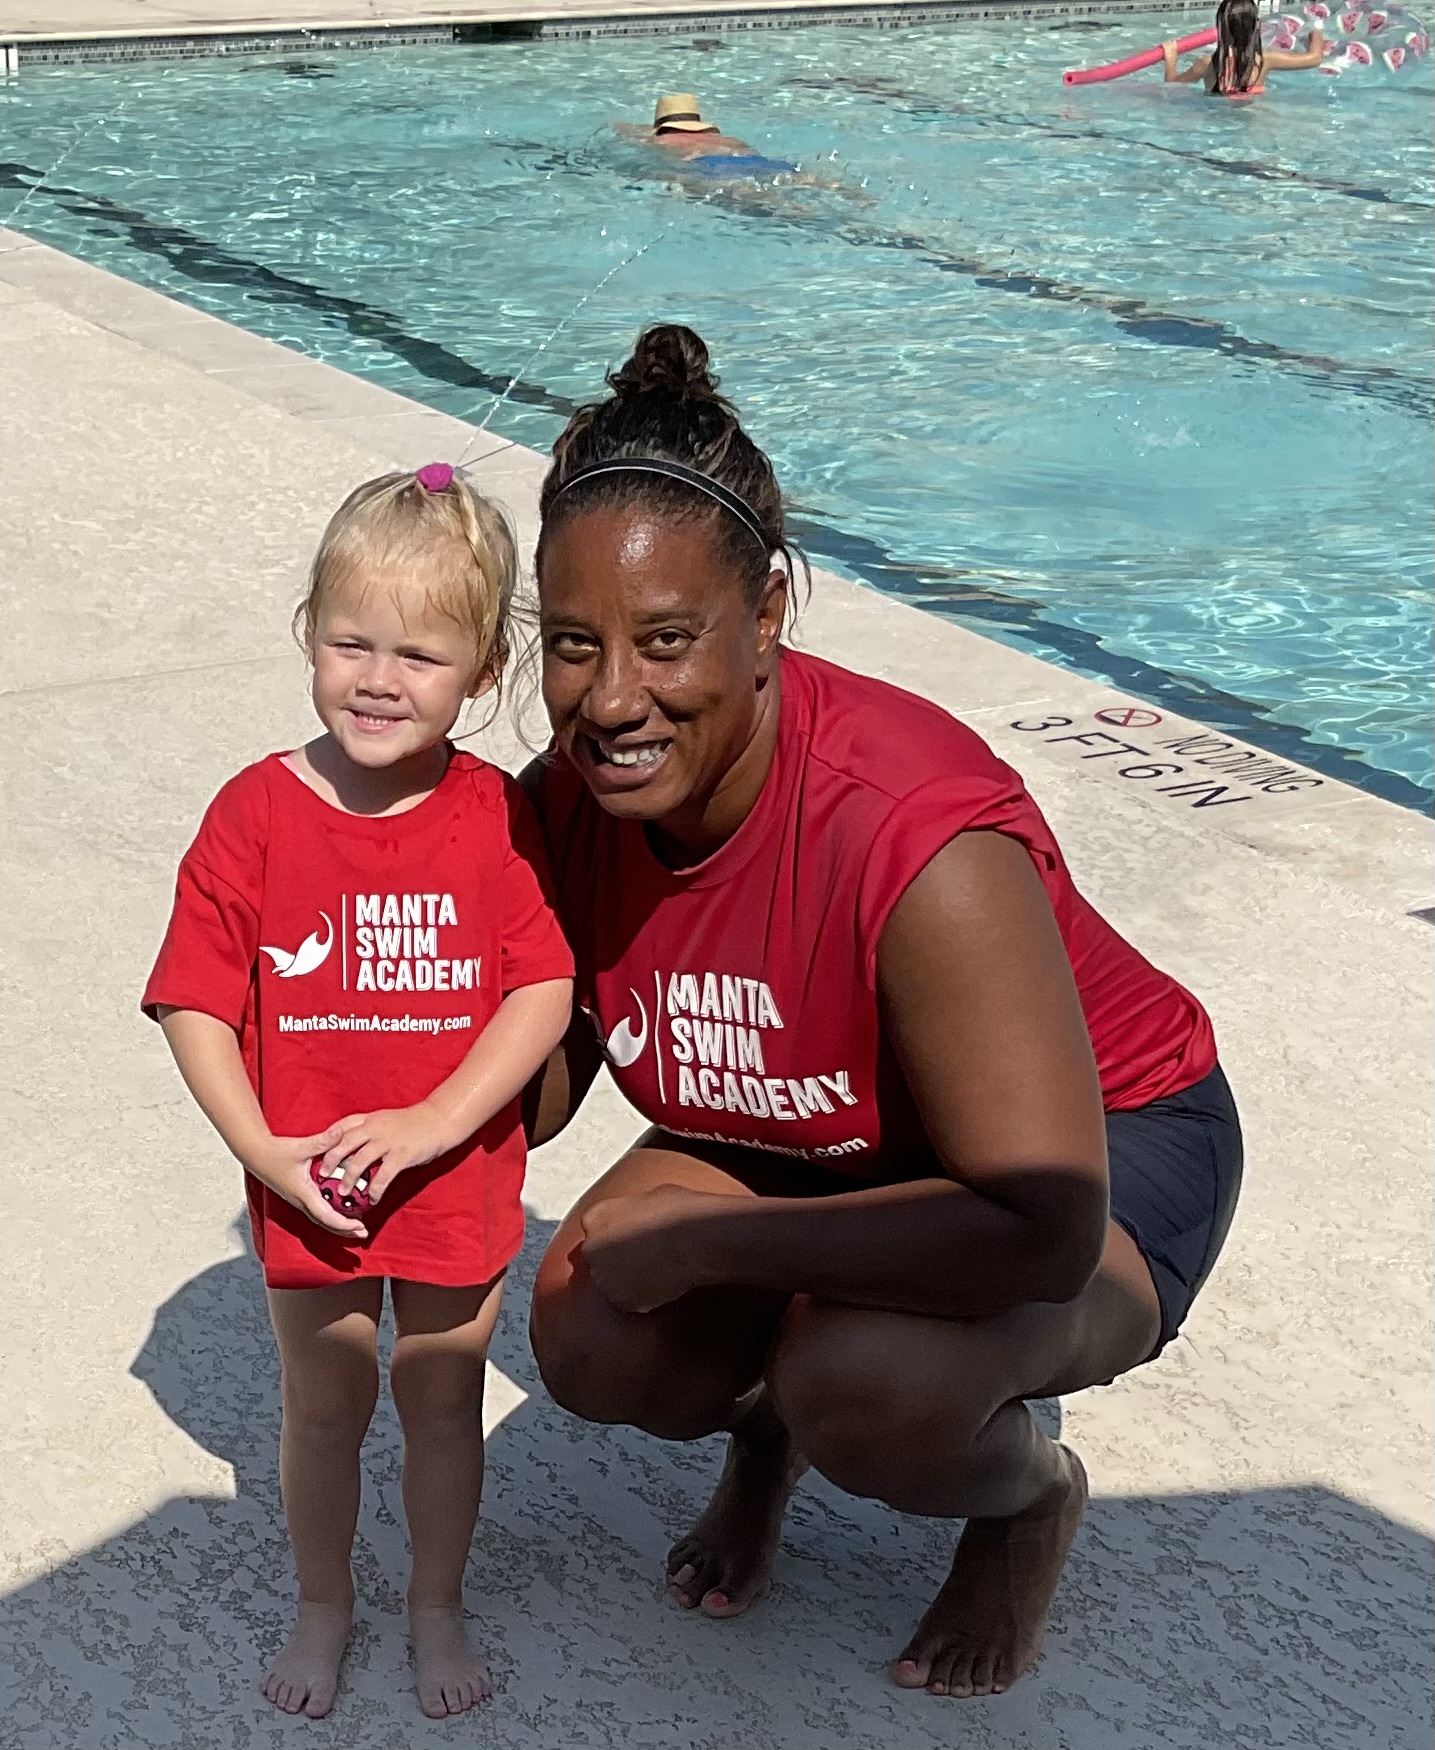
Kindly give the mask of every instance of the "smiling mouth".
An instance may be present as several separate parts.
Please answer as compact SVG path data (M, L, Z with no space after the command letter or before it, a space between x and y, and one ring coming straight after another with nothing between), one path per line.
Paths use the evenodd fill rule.
M649 743L627 748L606 745L592 737L585 737L595 764L611 766L625 771L640 772L649 770L661 762L672 746L670 741Z
M399 718L386 716L357 709L350 709L350 716L359 726L367 730L380 730L395 726L403 720Z

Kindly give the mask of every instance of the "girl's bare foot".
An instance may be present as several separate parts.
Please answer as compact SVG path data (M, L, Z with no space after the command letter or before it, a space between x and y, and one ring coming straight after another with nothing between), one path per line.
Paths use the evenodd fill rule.
M714 1496L693 1530L671 1548L667 1563L667 1591L683 1609L699 1607L709 1617L724 1618L741 1615L765 1589L777 1551L785 1505L806 1466L763 1392L732 1432L726 1462Z
M430 1718L441 1718L465 1712L492 1697L491 1674L470 1643L461 1607L409 1606L409 1633L415 1668L415 1685L422 1712Z
M333 1606L301 1600L294 1627L285 1645L261 1679L261 1692L272 1704L291 1715L303 1714L315 1719L324 1717L332 1708L336 1694L339 1668L352 1626L352 1609L348 1606Z
M1064 1474L1051 1490L1024 1512L1006 1519L969 1520L964 1528L950 1574L891 1672L898 1687L925 1688L932 1694L965 1697L1002 1693L1028 1669L1039 1652L1050 1604L1087 1501L1087 1479L1079 1459L1065 1447L1058 1447Z

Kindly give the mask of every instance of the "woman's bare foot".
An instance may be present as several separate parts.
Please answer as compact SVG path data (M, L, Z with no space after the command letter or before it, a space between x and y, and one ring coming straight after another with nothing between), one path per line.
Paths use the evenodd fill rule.
M315 1720L329 1714L335 1699L340 1664L352 1627L352 1608L301 1601L294 1627L285 1645L261 1679L261 1692L271 1703L290 1715L304 1714Z
M692 1531L673 1546L667 1560L667 1593L686 1610L698 1607L709 1617L726 1618L742 1614L764 1590L776 1555L785 1505L806 1466L763 1390L732 1431L725 1466L711 1502Z
M422 1712L432 1719L463 1713L492 1697L491 1674L470 1643L461 1607L409 1606L409 1633L415 1668L415 1685Z
M962 1697L1002 1693L1028 1669L1039 1653L1048 1611L1088 1497L1087 1477L1078 1457L1060 1446L1064 1474L1059 1482L1029 1509L1008 1519L967 1521L949 1576L891 1671L897 1686Z

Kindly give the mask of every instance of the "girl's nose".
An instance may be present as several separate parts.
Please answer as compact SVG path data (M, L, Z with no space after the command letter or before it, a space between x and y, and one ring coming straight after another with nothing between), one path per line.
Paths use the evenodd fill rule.
M364 665L355 683L356 691L368 695L394 696L399 689L398 685L399 669L395 659L375 652Z

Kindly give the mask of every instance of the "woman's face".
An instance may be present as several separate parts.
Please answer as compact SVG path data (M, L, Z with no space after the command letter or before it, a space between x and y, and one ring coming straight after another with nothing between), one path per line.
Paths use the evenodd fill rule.
M754 607L714 541L709 521L666 521L639 506L578 514L546 542L539 581L544 699L557 741L607 811L620 817L657 821L700 816L722 779L752 740L775 664L786 597L784 575L772 572L762 600Z

